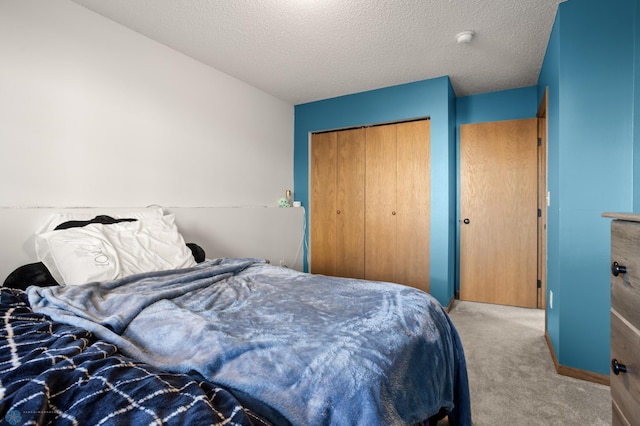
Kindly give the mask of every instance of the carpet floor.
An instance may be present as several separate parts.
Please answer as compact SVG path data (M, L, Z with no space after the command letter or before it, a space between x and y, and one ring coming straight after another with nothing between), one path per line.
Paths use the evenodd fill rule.
M470 387L473 420L474 426L513 425L581 425L599 426L611 424L611 400L608 386L568 377L557 374L544 336L544 311L540 310L461 301L457 300L449 314L461 337L467 362Z

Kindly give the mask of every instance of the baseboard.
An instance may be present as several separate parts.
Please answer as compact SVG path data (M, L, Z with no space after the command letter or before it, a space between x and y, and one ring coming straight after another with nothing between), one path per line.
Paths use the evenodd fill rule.
M545 334L545 338L557 373L561 375L609 386L610 384L610 376L602 374L560 365L557 359L550 337L546 331Z
M449 313L453 307L454 302L455 300L455 296L453 296L450 300L450 301L446 308L445 309L447 313Z

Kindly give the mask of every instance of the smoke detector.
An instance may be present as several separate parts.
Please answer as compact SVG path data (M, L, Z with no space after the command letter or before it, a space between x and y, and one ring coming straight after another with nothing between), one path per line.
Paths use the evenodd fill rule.
M456 35L456 39L457 43L462 44L466 44L470 42L473 38L475 34L475 32L470 30L466 31L462 31Z

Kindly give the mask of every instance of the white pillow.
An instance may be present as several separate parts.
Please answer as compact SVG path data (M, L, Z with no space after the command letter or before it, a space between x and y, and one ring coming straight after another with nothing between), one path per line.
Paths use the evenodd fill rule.
M160 218L165 214L161 207L147 207L149 208L129 209L125 210L116 208L112 209L107 208L101 209L96 208L84 209L71 209L68 211L52 214L47 219L45 223L36 231L36 235L53 230L59 225L68 221L81 221L90 220L99 215L107 215L114 218L133 218L138 220Z
M36 236L36 252L40 261L46 266L59 284L76 285L97 281L106 281L124 277L138 273L189 267L196 265L191 251L186 245L175 224L175 218L172 214L153 219L149 219L105 225L101 224L91 224L84 227L50 231Z

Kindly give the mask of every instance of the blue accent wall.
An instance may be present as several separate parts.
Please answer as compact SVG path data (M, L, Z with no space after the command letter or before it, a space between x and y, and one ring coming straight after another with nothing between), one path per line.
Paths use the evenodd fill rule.
M558 177L559 161L559 88L559 28L560 18L559 13L555 19L538 82L538 97L541 101L546 89L547 93L547 118L548 180L547 185L550 196L550 205L547 211L547 257L546 332L556 353L560 352L561 345L559 331L561 303L561 288L558 275L559 271L559 221L556 195L559 194L559 181ZM553 302L553 309L549 306L551 301ZM553 294L553 300L551 300L550 294Z
M636 2L635 9L635 23L634 30L635 34L634 43L634 101L633 144L634 148L640 147L640 7ZM634 163L634 211L640 212L640 149L634 149L633 153Z
M594 0L572 0L560 4L539 82L539 95L547 86L549 90L549 184L551 195L548 232L548 290L553 292L553 307L547 306L547 328L559 364L608 375L610 290L609 283L610 241L610 221L601 217L604 211L631 211L633 207L633 162L634 50L635 2L631 0L615 0L605 3Z
M476 123L531 118L536 117L538 107L537 86L531 86L522 88L488 93L457 98L457 118L456 120L458 128L460 124Z
M294 192L297 200L301 200L304 206L309 206L309 140L311 132L365 125L398 121L430 116L431 179L430 278L431 293L443 305L448 304L453 295L455 280L455 229L452 225L455 218L455 99L448 77L437 78L319 101L295 106L294 155ZM305 257L305 271L309 267Z

